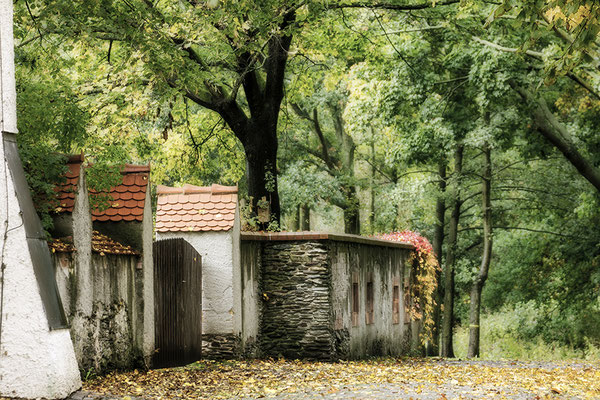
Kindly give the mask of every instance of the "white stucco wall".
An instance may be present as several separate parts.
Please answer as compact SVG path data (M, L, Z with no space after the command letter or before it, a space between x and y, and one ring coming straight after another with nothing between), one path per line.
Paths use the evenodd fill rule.
M3 283L0 292L1 313L0 344L0 396L27 398L64 398L81 387L80 377L70 336L68 329L50 330L34 272L20 210L13 183L5 160L3 143L0 139L0 227L0 255L3 268L1 273ZM12 25L12 0L0 0L0 131L13 133L17 132Z
M13 7L12 0L0 0L0 131L17 133L16 101L13 37L12 12Z
M233 263L234 257L233 230L228 231L204 232L177 232L157 233L157 240L176 238L182 238L189 242L202 257L202 303L202 334L234 334L234 283Z
M235 334L241 335L243 328L243 322L242 299L243 295L242 290L241 252L241 245L240 238L241 224L237 207L231 236L232 244L232 252L231 256L232 260L233 298L233 329Z
M4 175L0 175L0 204L8 204L8 227L9 231L3 260L5 264L2 303L2 328L0 340L0 396L28 398L63 398L81 387L80 376L68 329L50 331L33 269L19 208L10 173L5 187ZM3 161L3 169L7 168Z

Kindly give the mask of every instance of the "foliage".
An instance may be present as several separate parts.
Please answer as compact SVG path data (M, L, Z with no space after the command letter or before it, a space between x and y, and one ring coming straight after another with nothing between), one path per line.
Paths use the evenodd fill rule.
M251 198L242 198L240 202L240 210L241 230L251 232L261 231L274 232L282 231L279 224L270 214L266 215L269 208L269 203L266 199L262 199L257 202L253 202ZM268 216L268 222L260 219L264 216ZM253 209L254 205L259 209L257 211ZM264 214L260 212L263 210Z
M92 207L103 207L107 205L105 192L121 179L118 166L126 163L151 164L152 182L169 185L221 183L227 185L235 185L243 175L243 154L237 140L223 125L222 120L181 97L171 98L172 93L161 93L158 87L149 83L139 86L142 79L140 67L118 42L108 47L101 41L86 41L79 37L64 37L62 32L53 31L53 22L45 21L43 30L37 15L57 11L49 5L34 1L27 5L20 2L15 5L16 62L18 99L19 146L37 206L47 229L51 228L52 221L48 213L52 207L48 199L53 197L55 184L60 182L65 171L64 155L84 153L86 160L94 165L88 169L88 186L94 193L91 197ZM35 31L43 37L29 36Z
M598 343L586 340L583 346L575 346L567 344L558 335L549 340L542 335L547 331L543 327L544 311L539 309L533 301L528 303L518 303L514 306L506 306L498 311L482 316L481 327L482 340L481 358L491 360L506 359L529 360L556 360L575 359L596 360L600 359L600 347ZM457 330L455 340L455 354L460 358L467 354L468 326L460 326Z
M45 65L44 61L34 61L31 54L17 54L17 61L21 67L17 69L17 88L18 140L19 150L33 198L45 229L51 229L53 224L50 214L55 206L55 185L63 182L66 169L66 155L78 151L86 140L85 129L89 116L73 99L73 93L68 77L61 74L53 76L51 71L46 69L43 74L33 74L34 64Z
M421 340L424 344L428 341L432 341L432 329L434 324L433 317L433 310L435 306L435 301L433 294L437 286L436 275L440 269L438 261L431 244L428 239L415 232L406 230L401 232L394 232L376 235L378 239L408 243L412 244L415 248L407 262L408 265L415 265L416 269L414 279L411 283L411 298L419 300L414 302L413 308L409 311L412 319L422 319L423 325Z
M399 392L414 398L442 399L451 398L554 398L558 396L568 398L597 398L600 394L600 375L596 364L568 363L465 362L430 359L394 359L385 358L364 361L326 362L279 360L223 361L202 360L183 368L112 373L104 377L84 382L84 390L115 396L135 396L189 399L274 398L397 398Z
M481 203L479 195L482 145L490 145L495 153L492 186L495 252L483 304L484 313L528 306L538 322L522 331L538 340L581 348L598 340L590 322L598 318L600 196L573 166L572 154L580 154L579 164L600 176L600 97L598 4L583 0L475 2L377 2L377 6L353 1L344 2L273 0L260 3L246 1L168 2L128 1L79 2L30 0L15 3L15 23L20 145L31 186L49 227L47 200L64 171L64 154L83 152L95 165L90 174L91 187L110 187L109 164L152 163L152 182L166 184L238 184L241 194L255 190L244 176L261 175L265 191L252 199L281 197L283 213L296 217L299 207L310 207L314 215L331 217L338 208L361 217L362 232L397 231L410 227L430 236L435 229L435 202L444 201L446 209L458 198L462 209L456 251L457 319L465 319L466 298L481 257ZM555 119L549 126L566 128L557 136L569 139L571 146L561 148L542 132L536 105L543 104ZM267 161L251 174L248 153L270 147L278 152L257 158ZM269 133L270 143L244 143L244 133ZM463 173L458 175L453 166L455 149L464 148ZM422 5L407 13L397 8L404 5ZM324 138L314 131L317 115ZM531 92L529 101L517 89ZM255 229L264 228L253 215ZM278 81L278 90L266 91ZM447 211L444 226L447 232L449 216ZM445 180L438 173L445 166Z

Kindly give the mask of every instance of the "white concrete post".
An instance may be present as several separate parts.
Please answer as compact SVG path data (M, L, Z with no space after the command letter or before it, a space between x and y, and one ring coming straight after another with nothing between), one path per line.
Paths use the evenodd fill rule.
M23 174L16 149L13 135L17 133L16 114L16 100L12 19L13 0L0 0L0 129L2 136L0 143L0 261L0 397L37 398L57 399L66 397L81 386L80 376L68 328L50 330L49 315L39 282L48 282L46 276L36 275L33 265L50 265L39 262L47 260L44 256L49 256L45 242L38 236L26 233L36 227L35 212L25 217L20 202L32 203L24 179L15 185L15 177L22 178ZM55 294L53 306L55 311L59 302ZM9 147L11 156L7 158ZM35 262L31 254L36 254ZM50 272L47 268L41 272Z

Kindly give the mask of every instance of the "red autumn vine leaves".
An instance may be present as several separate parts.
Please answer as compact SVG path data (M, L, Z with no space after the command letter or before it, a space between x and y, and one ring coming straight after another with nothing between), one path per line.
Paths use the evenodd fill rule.
M437 285L436 274L440 269L439 264L429 240L418 232L407 230L399 232L394 232L376 235L377 239L409 243L416 248L407 262L407 266L413 264L416 272L411 285L411 295L413 299L418 299L414 303L410 310L411 317L415 319L422 319L423 325L423 329L420 340L424 343L432 339L432 330L434 325L433 316L433 311L436 304L433 295Z

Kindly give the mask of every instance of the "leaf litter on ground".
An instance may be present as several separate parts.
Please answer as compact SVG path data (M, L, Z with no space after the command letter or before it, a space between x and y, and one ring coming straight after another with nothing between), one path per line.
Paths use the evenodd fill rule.
M274 360L216 361L204 360L179 368L113 373L85 382L84 389L95 393L149 398L208 399L270 398L283 399L327 398L347 398L356 393L358 397L352 398L399 399L453 399L492 399L600 399L600 363L560 362L468 361L408 358L398 359L382 358L361 361L320 362L278 359Z

